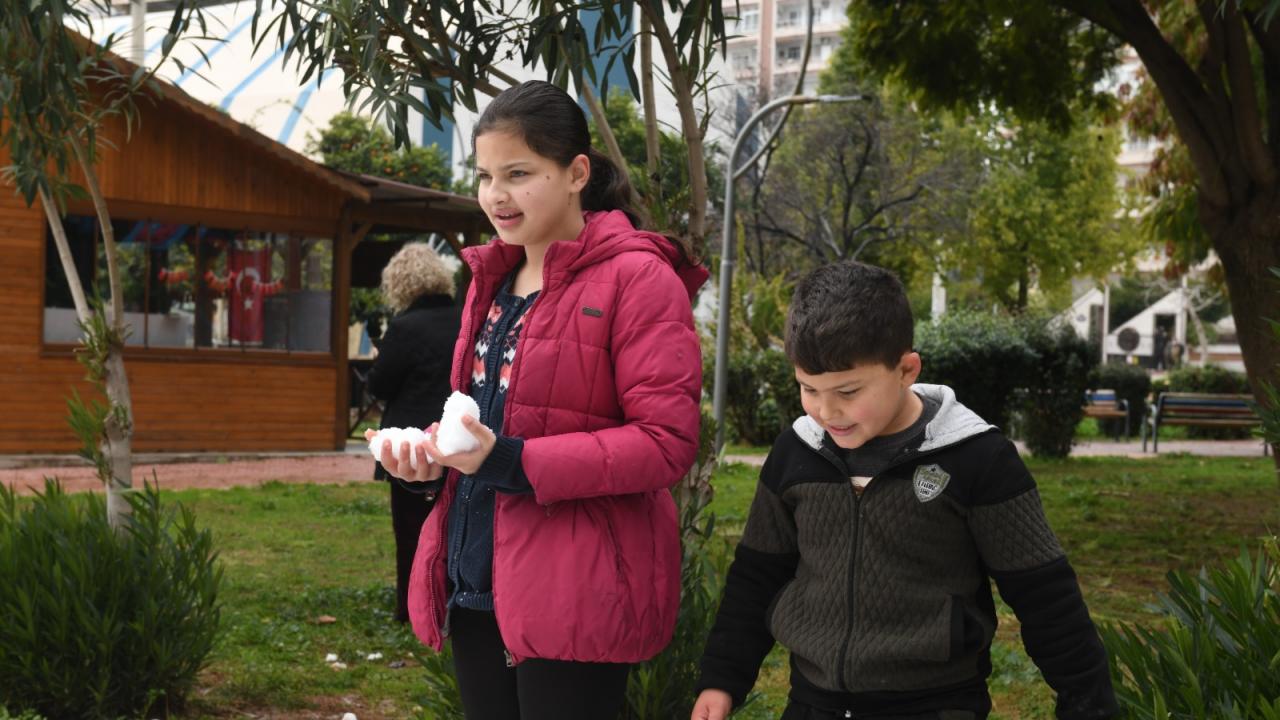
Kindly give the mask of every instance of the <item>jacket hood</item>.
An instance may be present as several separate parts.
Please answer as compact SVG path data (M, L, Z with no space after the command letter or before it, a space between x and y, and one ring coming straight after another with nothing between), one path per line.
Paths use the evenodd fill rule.
M941 403L938 412L925 428L925 438L919 449L920 452L928 452L948 446L988 431L996 427L985 422L975 413L957 401L953 390L947 385L913 384L911 389L921 396L933 399ZM817 422L806 414L794 420L792 429L803 442L814 450L820 450L825 432Z
M636 229L623 211L584 212L585 226L575 241L555 241L548 248L545 261L548 276L554 278L559 274L571 274L625 252L645 252L661 258L674 269L692 299L710 275L706 269L687 260L673 241L658 233ZM483 247L464 248L462 255L475 274L505 275L524 258L523 247L511 245L496 237Z

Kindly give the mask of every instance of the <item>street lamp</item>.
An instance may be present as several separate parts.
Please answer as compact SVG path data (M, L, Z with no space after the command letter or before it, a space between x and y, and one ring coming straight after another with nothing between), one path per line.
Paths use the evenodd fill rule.
M724 424L725 388L727 372L731 293L735 244L731 241L734 225L734 194L735 180L755 163L763 153L764 147L740 168L735 169L734 162L751 129L771 111L784 105L799 105L815 103L840 103L869 99L867 95L822 95L816 96L794 95L772 100L751 116L737 133L726 163L726 180L719 292L719 314L713 396L713 411L716 424L716 451L724 446Z

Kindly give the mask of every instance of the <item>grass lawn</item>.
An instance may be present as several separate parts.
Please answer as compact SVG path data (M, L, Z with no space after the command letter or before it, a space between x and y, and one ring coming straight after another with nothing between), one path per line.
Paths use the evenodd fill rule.
M165 492L167 500L179 500L195 512L199 524L212 529L225 571L223 634L185 718L336 718L351 710L362 720L432 716L426 710L424 672L412 655L420 647L409 631L391 620L394 552L385 484L364 481L345 486L307 486L271 484L258 488ZM1050 518L1073 562L1096 620L1142 621L1153 616L1146 608L1170 568L1190 568L1231 555L1257 537L1280 528L1280 496L1271 459L1212 459L1173 455L1150 459L1086 458L1055 462L1031 461ZM992 684L999 718L1052 718L1051 697L1019 646L1016 619L1003 607ZM739 535L754 488L756 468L730 464L719 470L713 509L728 543ZM784 701L787 681L785 656L776 650L762 672L760 700L740 717L775 718ZM332 652L347 666L337 670L324 660Z

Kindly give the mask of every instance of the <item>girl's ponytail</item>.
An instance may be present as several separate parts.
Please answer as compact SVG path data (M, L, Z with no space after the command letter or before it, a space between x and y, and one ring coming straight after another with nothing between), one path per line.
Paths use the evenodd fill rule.
M639 227L645 224L642 216L638 210L632 206L632 190L627 173L623 171L608 157L594 148L588 148L587 154L590 164L590 179L581 196L582 209L590 211L622 210L628 217L634 226Z

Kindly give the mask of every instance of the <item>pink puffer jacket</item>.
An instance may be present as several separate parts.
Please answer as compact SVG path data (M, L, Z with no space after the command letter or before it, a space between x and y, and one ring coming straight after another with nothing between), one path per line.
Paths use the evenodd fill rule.
M675 626L680 588L680 554L676 511L669 489L687 472L695 458L700 419L701 359L689 301L708 275L703 268L685 263L670 242L658 235L635 230L622 212L586 213L586 226L576 242L555 242L547 250L542 290L525 317L505 402L503 434L525 438L522 462L534 494L497 494L494 521L493 593L496 618L505 646L517 663L524 658L633 663L653 657L669 643ZM410 580L409 609L415 634L438 651L446 633L446 524L458 477L451 471L438 502L423 526ZM453 361L452 387L468 391L475 336L504 277L523 259L523 249L498 240L462 253L473 272Z

